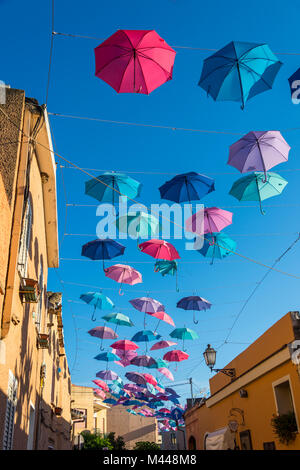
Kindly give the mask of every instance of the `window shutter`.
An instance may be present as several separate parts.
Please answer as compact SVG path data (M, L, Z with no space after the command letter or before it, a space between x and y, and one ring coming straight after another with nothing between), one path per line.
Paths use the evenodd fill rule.
M9 371L9 376L7 398L7 402L5 418L4 427L3 446L3 450L11 450L13 446L14 423L15 419L15 415L17 399L17 394L18 382L10 370Z
M27 202L23 225L20 242L18 264L19 271L22 277L26 278L27 268L28 254L29 246L31 238L32 214L32 209L30 200L28 198Z
M41 264L39 280L40 294L39 302L37 308L37 312L36 325L39 332L41 331L42 314L43 298L44 284L43 265Z

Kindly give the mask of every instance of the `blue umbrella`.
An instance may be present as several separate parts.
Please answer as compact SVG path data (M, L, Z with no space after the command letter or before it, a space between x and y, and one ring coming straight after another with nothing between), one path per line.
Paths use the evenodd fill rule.
M114 361L119 361L120 358L116 355L110 352L103 352L105 353L101 353L94 357L94 359L101 361L107 361L105 362Z
M116 241L108 238L104 239L97 239L90 242L82 246L82 250L81 255L89 258L93 260L103 260L103 271L104 269L104 260L114 258L123 254L125 250L125 246L122 245Z
M211 234L206 234L205 237L204 243L201 249L196 250L204 256L212 258L212 265L215 257L221 259L229 255L236 250L236 242L227 235L222 233L213 233Z
M177 302L177 308L181 308L185 310L194 310L192 311L198 310L198 311L210 309L212 304L205 299L198 296L189 296L181 299ZM198 322L195 318L195 314L194 312L193 319L194 323L197 324Z
M258 44L234 41L204 60L202 72L198 85L204 89L215 101L237 101L242 103L242 110L247 100L259 94L272 88L273 83L282 64L273 53L267 44Z
M106 172L97 177L87 181L85 184L85 193L101 202L105 202L114 204L118 197L123 201L127 199L126 196L129 198L134 198L140 195L142 184L130 177L124 174L112 172Z
M103 403L112 404L116 404L117 402L117 401L111 398L106 398L108 399L103 400Z
M146 344L146 350L147 348L147 342L151 341L156 340L162 336L155 334L153 334L155 333L149 330L142 330L138 332L132 337L131 341L136 342L145 342Z
M196 200L200 200L204 196L209 193L215 190L214 184L214 180L204 175L199 174L195 172L190 172L186 173L177 175L170 180L165 183L159 188L160 194L162 199L170 200L179 203L188 201L191 205L191 201Z
M94 306L94 311L91 320L94 321L97 319L94 316L94 315L96 308L100 309L101 310L110 310L114 308L115 306L111 299L106 296L100 292L88 292L80 295L80 299L89 304Z

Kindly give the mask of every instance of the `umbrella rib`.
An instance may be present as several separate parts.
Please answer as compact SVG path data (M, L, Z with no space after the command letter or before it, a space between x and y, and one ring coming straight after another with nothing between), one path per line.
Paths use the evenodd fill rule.
M95 75L96 73L96 75L100 73L109 65L116 60L122 58L120 57L125 57L123 56L128 54L122 54L120 55L116 57L115 57L108 62L99 69L97 69ZM132 57L132 55L130 55L130 57L129 62ZM128 63L126 67L127 69L128 65Z

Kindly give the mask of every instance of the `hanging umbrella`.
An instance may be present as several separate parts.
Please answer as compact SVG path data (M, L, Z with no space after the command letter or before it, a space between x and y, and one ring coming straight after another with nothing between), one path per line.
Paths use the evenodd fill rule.
M130 266L121 264L117 264L105 269L105 276L121 284L119 291L120 296L121 294L122 284L125 283L130 285L134 285L138 283L142 283L142 277L141 273L140 273Z
M156 318L159 320L155 329L154 331L155 333L157 329L161 320L173 326L175 326L173 319L165 312L163 311L159 311L154 313L148 314L151 315L151 316Z
M138 414L133 410L129 409L125 410L131 414L136 415Z
M189 202L190 206L192 201L199 200L207 194L215 190L214 184L214 180L204 175L199 174L195 172L190 172L186 173L177 175L170 180L165 183L159 188L160 194L162 199L167 199L179 203L184 202Z
M94 321L97 319L94 316L96 308L100 309L101 310L110 310L114 308L115 306L113 302L106 296L100 292L88 292L80 295L80 299L89 304L94 306L94 311L91 320Z
M187 219L185 223L185 228L187 231L201 235L208 233L219 232L232 223L232 213L228 211L215 207L210 207L201 210L197 212Z
M137 93L148 94L164 83L172 79L173 68L176 52L153 30L118 30L95 49L95 75L107 83L119 93Z
M117 218L115 223L119 231L120 232L129 234L131 238L135 239L144 238L148 238L159 234L160 224L159 220L155 217L142 211L134 213L128 213L127 215Z
M180 299L177 303L177 308L180 308L186 310L193 310L193 320L196 325L198 322L195 318L195 310L199 310L198 311L210 309L212 304L210 302L203 298L198 296L190 296Z
M175 259L179 259L180 257L177 251L174 246L170 243L164 240L156 239L152 239L147 241L140 244L139 247L141 251L153 257L171 261Z
M152 350L156 350L166 348L177 344L176 342L168 341L163 340L156 343L149 349Z
M121 313L111 313L101 317L106 321L111 322L116 324L115 332L116 332L117 326L121 325L122 326L126 326L130 327L134 326L134 325L128 316L125 315Z
M184 360L187 360L189 356L188 354L182 351L178 350L174 350L167 352L163 357L163 359L169 362L180 362Z
M105 353L101 353L94 357L94 359L101 361L109 362L114 361L119 359L118 356L110 352L103 352Z
M98 326L88 331L88 333L92 336L96 337L101 338L100 350L103 350L102 346L103 340L104 339L114 339L118 338L118 336L111 328L104 326Z
M265 176L265 181L267 176L266 172L277 165L288 160L289 151L291 147L287 143L279 131L252 131L230 146L228 164L238 169L241 173L257 171L263 171Z
M157 260L155 263L154 270L155 272L159 272L164 276L168 274L173 276L176 275L176 289L178 292L178 273L177 275L178 267L177 262L173 260L174 261L162 260Z
M165 376L170 380L174 381L174 377L172 373L169 369L165 367L162 367L158 369L159 372Z
M97 239L90 242L82 246L82 250L81 255L89 258L93 260L103 260L103 271L104 269L104 260L111 259L124 254L125 247L116 241L108 238L104 239Z
M111 203L114 205L116 200L117 202L119 198L122 202L130 198L134 199L140 195L142 184L130 177L124 174L113 172L105 172L97 177L87 181L85 184L85 194L90 196L101 202Z
M93 392L103 400L106 399L106 395L104 391L94 388L93 391Z
M122 360L125 360L132 361L130 360L137 356L137 352L134 350L128 350L116 349L111 350Z
M140 342L144 342L146 343L154 340L158 338L157 337L152 331L148 330L140 330L142 331L138 331L132 338L131 341Z
M175 390L169 387L166 387L166 392L174 396L175 397L179 397L181 396L177 394Z
M182 339L183 343L182 348L184 352L184 341L187 340L194 340L199 338L197 333L194 331L188 328L184 328L178 328L174 330L170 333L170 336L174 338Z
M146 382L154 386L154 388L157 384L157 381L152 375L147 373L144 373L142 374L146 380Z
M128 380L137 384L141 384L144 385L148 382L147 381L143 374L136 372L129 372L125 374L125 376Z
M118 376L114 371L110 370L102 370L97 373L96 376L102 379L109 380L115 380L119 377Z
M115 399L111 398L108 398L104 400L103 403L110 404L114 405L118 403L117 402Z
M247 100L258 94L271 89L276 76L282 64L273 53L267 44L258 44L234 41L204 60L203 68L199 83L199 86L205 90L215 101L234 101L241 102L243 109Z
M235 252L236 248L236 242L229 237L225 234L221 233L213 233L212 235L206 234L204 242L202 248L197 250L200 253L204 256L212 258L211 265L215 258L221 259L229 255L234 252ZM197 245L197 240L196 238L195 249Z
M159 310L164 310L165 307L158 301L157 300L150 297L141 297L139 298L133 299L129 301L133 307L140 311L145 313L144 318L144 329L146 326L146 313L153 313Z
M266 175L266 180L263 172L255 172L237 180L233 185L229 193L241 201L259 201L261 213L264 215L265 213L262 208L262 201L271 197L281 194L288 182L277 173L269 172Z
M105 382L101 380L97 379L96 379L92 381L94 382L92 383L94 383L105 391L108 392L109 392L109 388Z
M111 345L111 347L117 350L122 350L126 351L138 349L140 347L131 341L127 340L119 340Z
M156 358L158 359L155 359L155 363L150 366L150 368L155 368L157 369L161 367L168 367L168 365L165 361L160 358Z
M147 355L143 355L139 356L138 355L131 360L131 364L134 365L141 367L150 367L154 364L156 364L156 360L153 358Z

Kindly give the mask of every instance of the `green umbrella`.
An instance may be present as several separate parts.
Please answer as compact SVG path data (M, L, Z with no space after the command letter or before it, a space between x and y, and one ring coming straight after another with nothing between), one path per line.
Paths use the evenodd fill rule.
M176 275L176 289L177 293L179 291L178 287L178 283L177 268L178 270L177 262L174 260L170 261L166 260L157 260L155 264L154 269L155 272L159 272L164 276L168 274L173 276Z
M125 315L121 313L111 313L101 317L106 321L111 322L116 324L115 333L118 325L124 326L128 326L130 327L134 326L134 325L128 316Z
M131 238L137 238L138 241L140 237L145 239L152 238L159 234L160 224L158 219L152 215L142 211L137 211L139 212L129 213L116 219L115 223L119 231L120 232L129 234Z
M182 339L183 340L183 344L182 348L184 352L184 341L187 340L194 340L199 338L196 332L188 328L184 328L177 328L170 333L170 336L174 338Z
M265 213L262 208L261 202L266 199L280 194L288 183L287 181L278 174L273 172L266 172L266 182L264 172L254 172L237 180L233 185L229 193L241 201L259 201L261 213L264 215Z

